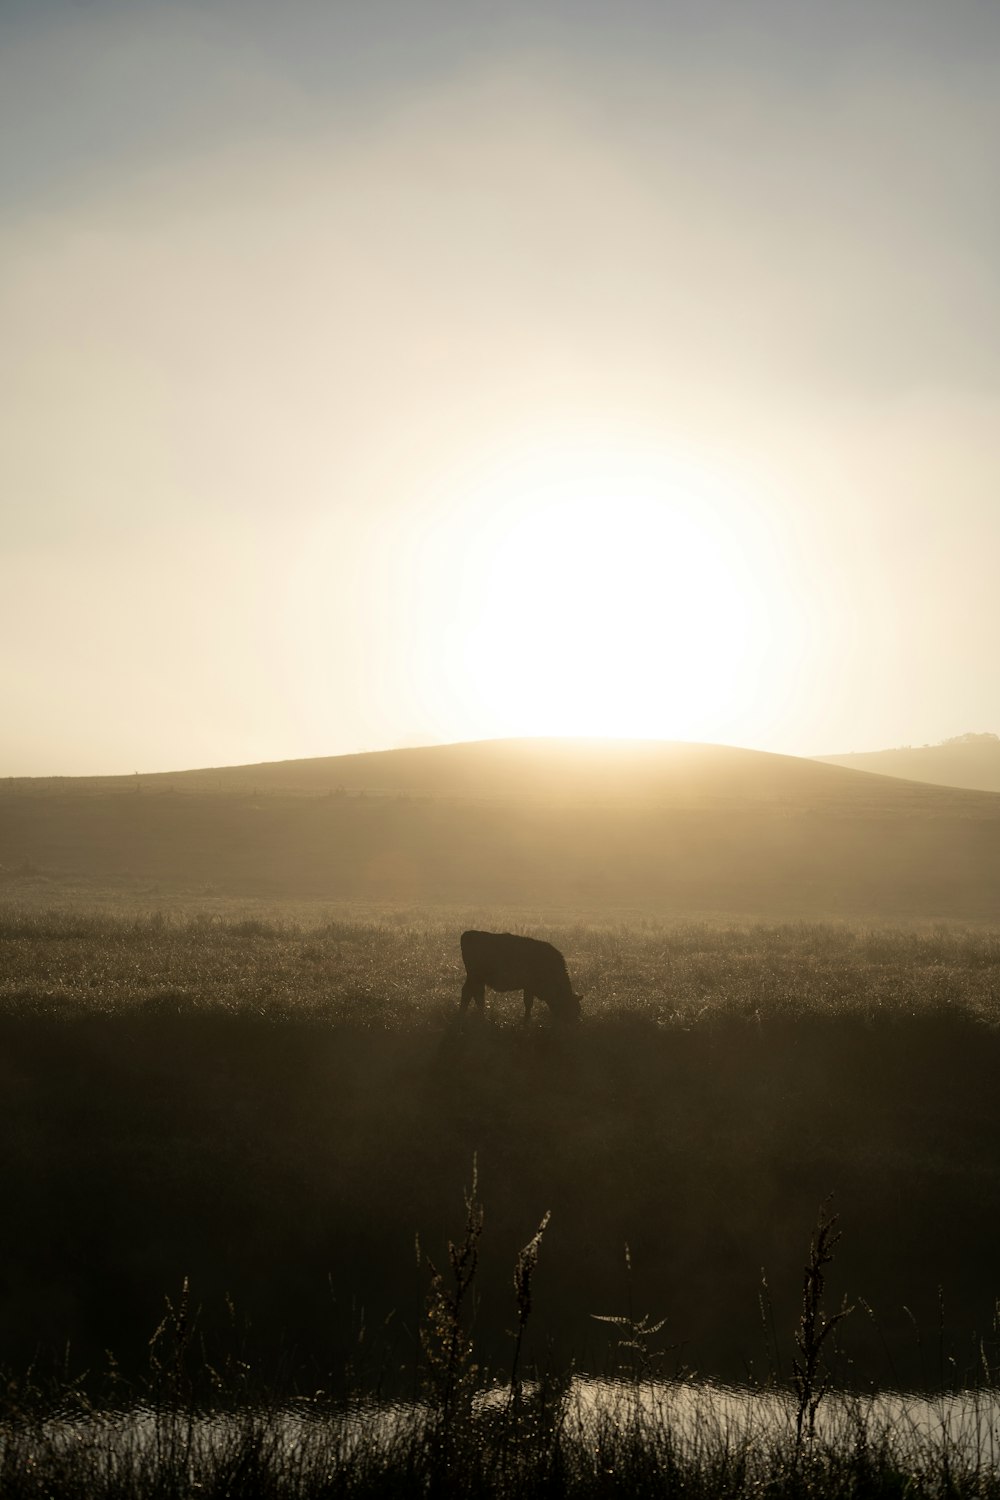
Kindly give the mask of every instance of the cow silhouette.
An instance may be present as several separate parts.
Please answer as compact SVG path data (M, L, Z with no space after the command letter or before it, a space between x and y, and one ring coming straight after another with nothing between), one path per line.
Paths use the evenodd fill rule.
M460 1014L464 1014L471 1000L475 1000L480 1013L484 1011L486 986L498 992L523 991L525 1021L529 1021L535 997L546 1003L554 1016L561 1020L579 1020L581 1012L581 996L573 992L563 955L550 943L520 935L469 930L461 935L461 949L467 975L461 994Z

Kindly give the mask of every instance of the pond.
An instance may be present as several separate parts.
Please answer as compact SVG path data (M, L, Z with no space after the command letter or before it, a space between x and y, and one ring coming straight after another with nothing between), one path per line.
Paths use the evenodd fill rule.
M433 1411L422 1403L360 1400L335 1409L319 1401L248 1407L232 1412L187 1412L168 1407L136 1406L126 1410L66 1412L35 1421L0 1424L0 1464L37 1462L40 1455L76 1469L95 1467L124 1481L165 1465L193 1475L244 1461L248 1451L282 1471L334 1473L362 1457L369 1461L426 1445L434 1428ZM560 1430L567 1443L589 1452L631 1439L655 1444L666 1436L677 1462L699 1465L722 1452L747 1454L762 1462L795 1446L796 1401L789 1391L697 1381L628 1381L576 1377L559 1390L525 1383L516 1416L534 1432ZM1000 1473L1000 1391L968 1390L949 1394L827 1392L819 1407L813 1449L843 1453L877 1451L906 1471L955 1467ZM512 1414L509 1388L495 1387L477 1392L468 1415L479 1440L487 1443Z

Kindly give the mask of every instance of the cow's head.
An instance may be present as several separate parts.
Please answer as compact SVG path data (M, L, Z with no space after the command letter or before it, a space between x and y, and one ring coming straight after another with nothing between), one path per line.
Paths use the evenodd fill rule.
M577 1022L581 1019L581 1006L582 996L571 991L561 997L558 1002L552 1004L553 1013L562 1021Z

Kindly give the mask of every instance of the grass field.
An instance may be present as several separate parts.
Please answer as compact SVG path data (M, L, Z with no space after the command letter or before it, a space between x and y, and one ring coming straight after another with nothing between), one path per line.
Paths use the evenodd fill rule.
M538 1271L530 1357L606 1369L613 1335L591 1315L623 1312L627 1302L667 1320L675 1363L729 1378L786 1364L790 1350L763 1329L758 1305L764 1268L779 1330L794 1327L802 1256L818 1203L832 1193L845 1232L830 1291L867 1299L875 1317L855 1315L842 1343L865 1379L916 1384L953 1381L981 1358L975 1336L992 1338L1000 1177L995 1145L1000 1129L1000 937L984 931L869 929L815 925L532 926L562 947L585 1001L585 1023L569 1032L542 1020L525 1029L517 997L495 997L485 1023L455 1017L461 980L457 918L323 924L46 913L7 908L0 918L0 1146L5 1207L0 1346L10 1366L70 1343L74 1365L100 1366L109 1347L128 1369L139 1365L167 1294L189 1275L208 1336L224 1337L232 1299L257 1355L318 1384L362 1355L386 1381L411 1368L426 1279L414 1264L414 1236L439 1261L476 1153L486 1214L475 1333L486 1363L507 1358L511 1264L547 1210L552 1214Z

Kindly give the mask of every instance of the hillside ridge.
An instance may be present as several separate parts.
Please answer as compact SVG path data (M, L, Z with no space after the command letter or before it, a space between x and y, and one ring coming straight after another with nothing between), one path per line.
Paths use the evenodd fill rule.
M46 904L102 901L169 908L175 902L318 902L387 907L461 908L466 925L490 926L497 911L649 912L674 916L714 913L784 919L994 920L1000 909L1000 794L940 787L760 751L680 742L598 742L522 740L477 742L152 776L0 782L0 899Z
M941 793L915 790L920 781L841 763L839 758L807 758L721 744L684 741L526 737L481 740L182 770L107 776L12 778L0 782L0 793L183 792L303 795L370 795L570 800L729 805L743 803L841 803L852 811L868 808L933 810Z
M882 750L815 757L817 762L846 769L863 771L936 786L1000 793L1000 736L993 733L965 733L932 745L896 747Z

